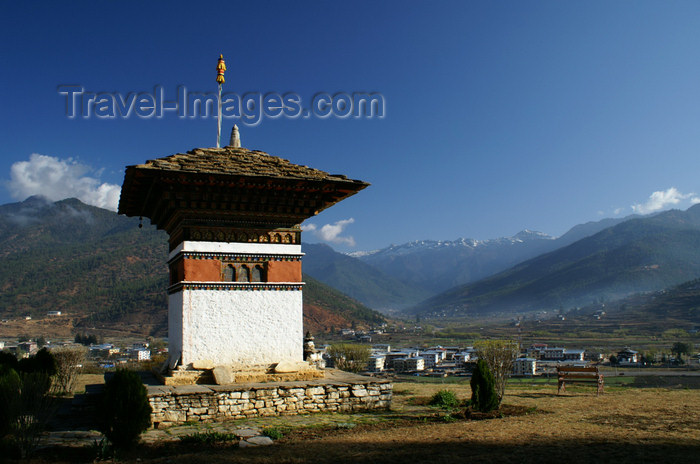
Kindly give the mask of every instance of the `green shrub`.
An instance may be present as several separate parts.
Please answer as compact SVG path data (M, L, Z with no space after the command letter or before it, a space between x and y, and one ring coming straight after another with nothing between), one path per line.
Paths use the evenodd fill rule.
M488 412L498 408L499 402L495 386L494 378L489 369L487 364L484 360L479 359L470 381L472 393L470 404L473 409L483 412Z
M0 365L0 439L12 431L12 427L16 418L19 414L20 402L19 398L21 383L20 377L15 370L5 365Z
M238 440L238 436L233 433L211 431L207 432L198 432L188 435L178 437L182 443L193 444L210 444L230 442Z
M43 348L34 355L30 357L21 359L18 364L18 371L29 373L39 372L47 374L49 376L56 375L57 369L56 360L49 350Z
M459 405L459 401L454 392L447 390L440 390L432 396L429 402L430 405L436 406L447 409L455 408Z
M150 415L152 410L148 401L146 389L142 382L140 377L136 372L120 369L106 382L97 413L99 429L116 448L128 448L136 443L141 433L148 429L151 423Z
M57 409L58 404L55 397L50 394L51 378L47 372L36 371L34 372L24 372L20 373L21 384L19 397L20 401L20 411L13 424L13 434L24 458L35 449L47 424Z
M18 361L15 355L7 351L0 351L0 366L7 366L15 370L17 370L18 365Z
M269 437L270 439L277 440L281 439L283 436L283 434L279 429L272 427L268 428L266 428L262 430L262 434L265 436Z
M57 404L54 397L48 394L51 380L48 374L44 372L18 372L4 364L0 369L0 437L11 434L24 459L37 445L46 425L55 411Z

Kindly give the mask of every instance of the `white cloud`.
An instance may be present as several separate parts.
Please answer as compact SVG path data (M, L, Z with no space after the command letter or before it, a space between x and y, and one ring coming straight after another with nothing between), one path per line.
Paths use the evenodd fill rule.
M101 172L95 172L87 166L81 164L71 158L63 160L58 158L35 153L31 155L28 161L15 162L11 167L10 180L6 185L12 197L16 199L23 200L32 195L40 195L54 201L75 197L87 204L111 210L116 212L120 195L120 186L113 184L101 183L98 177Z
M341 236L345 228L350 224L354 223L354 218L347 219L338 221L333 224L329 224L323 225L320 229L314 224L309 223L309 224L302 225L302 230L313 233L315 236L324 241L349 246L355 246L355 239L351 236Z
M676 205L682 201L695 196L695 193L683 194L674 187L672 187L664 191L659 191L653 192L645 203L641 204L632 205L632 208L635 213L643 214L647 214L661 210L669 206Z
M700 203L700 197L692 197L690 200L691 204L694 205Z
M624 208L617 208L613 211L614 215L620 215L624 210Z

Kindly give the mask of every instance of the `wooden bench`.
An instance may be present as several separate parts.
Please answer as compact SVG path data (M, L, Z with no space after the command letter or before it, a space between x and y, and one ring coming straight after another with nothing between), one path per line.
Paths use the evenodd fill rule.
M597 394L599 395L603 393L604 387L604 378L603 374L599 372L598 367L586 367L564 366L557 366L558 382L558 394L566 390L566 383L593 383L597 384Z

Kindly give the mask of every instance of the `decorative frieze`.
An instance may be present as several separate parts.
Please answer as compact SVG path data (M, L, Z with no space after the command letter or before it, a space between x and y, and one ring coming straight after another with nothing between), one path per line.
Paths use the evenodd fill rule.
M168 294L172 294L184 290L207 290L230 291L301 291L304 283L258 283L236 282L178 282L167 289Z
M257 254L245 253L206 252L180 252L168 262L169 264L179 259L196 259L200 260L209 259L215 259L224 262L257 262L280 261L290 262L291 261L301 261L303 254L289 255Z
M229 226L205 226L199 225L195 226L183 225L170 234L171 249L183 241L208 241L236 243L264 243L288 245L301 245L301 230L297 228L244 228Z

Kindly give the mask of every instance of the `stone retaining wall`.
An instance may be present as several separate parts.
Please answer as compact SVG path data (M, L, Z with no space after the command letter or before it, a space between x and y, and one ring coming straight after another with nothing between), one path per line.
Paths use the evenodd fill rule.
M332 378L303 382L264 383L240 385L232 385L148 386L148 398L153 411L151 416L154 427L170 426L190 421L210 422L264 416L303 414L318 412L354 412L390 408L392 397L392 384L388 381L353 375L345 374L342 379Z

